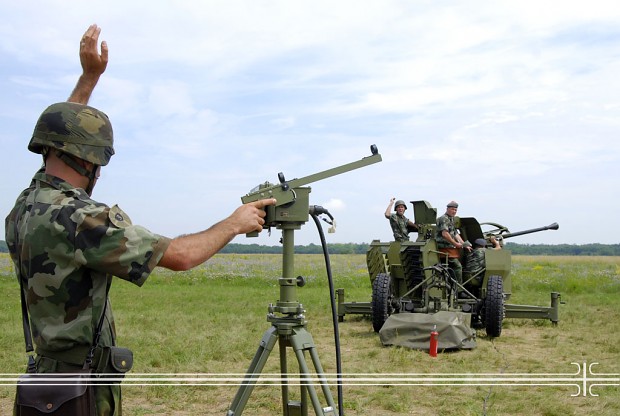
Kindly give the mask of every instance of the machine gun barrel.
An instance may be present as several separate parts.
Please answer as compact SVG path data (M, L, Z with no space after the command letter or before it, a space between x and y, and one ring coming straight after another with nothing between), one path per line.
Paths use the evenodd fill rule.
M287 181L282 173L278 174L279 185L266 182L257 186L241 199L244 204L266 198L276 198L276 204L265 207L264 228L269 228L273 226L282 227L286 224L287 227L299 227L308 220L310 208L309 203L310 187L303 187L305 185L343 173L379 162L383 159L374 144L370 148L372 155L353 162L304 177ZM249 237L259 235L255 232L247 234Z
M296 196L293 190L308 184L334 176L372 164L382 161L382 159L376 146L372 144L371 149L372 155L350 163L313 174L300 178L296 178L289 181L285 179L283 173L278 174L280 184L272 184L268 182L258 186L246 195L242 197L242 202L246 203L266 198L276 198L277 201L276 206L280 206L288 204L294 201Z
M555 222L547 226L532 229L514 232L515 233L509 233L501 234L501 237L505 239L505 238L509 238L522 235L538 232L548 230L555 230L559 229L559 225Z
M305 185L347 172L353 170L381 161L381 154L376 153L371 156L364 157L360 160L343 165L297 179L290 180L288 183L289 187L293 188Z

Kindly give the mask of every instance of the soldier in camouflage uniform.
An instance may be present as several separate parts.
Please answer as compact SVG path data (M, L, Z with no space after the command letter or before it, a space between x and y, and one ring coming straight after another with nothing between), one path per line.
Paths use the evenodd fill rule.
M455 201L451 201L447 205L446 213L437 219L436 230L436 240L438 249L447 253L451 251L446 249L457 249L460 254L460 249L464 248L469 251L472 249L463 240L459 234L456 222L456 216L458 205ZM449 255L448 262L455 275L455 279L462 284L462 265L458 256Z
M477 280L481 282L484 276L483 272L486 268L485 257L485 249L487 244L486 240L482 238L479 238L474 241L473 250L468 253L466 259L465 274L466 280L474 276ZM497 250L501 249L501 246L495 237L491 237L490 241L493 246L492 249Z
M201 264L216 253L237 235L261 230L264 223L264 207L276 203L273 199L242 205L224 220L201 232L170 239L133 224L125 213L117 206L110 207L91 198L101 167L106 166L114 153L112 125L103 112L81 103L64 102L51 105L41 114L28 147L30 151L43 155L44 167L36 173L30 186L20 194L13 209L6 218L6 239L18 278L22 279L34 340L38 372L74 372L80 369L93 342L93 335L102 315L113 275L141 287L156 266L177 270L186 270ZM120 385L95 384L97 415L121 415ZM107 364L97 362L102 347L116 345L113 313L109 303L105 309L105 319L93 367L102 368ZM95 83L86 83L87 94L77 100L88 101ZM95 26L95 50L99 32Z
M404 213L407 208L405 203L402 199L395 202L395 198L391 198L390 202L386 209L384 216L390 221L390 225L392 229L395 241L409 241L409 232L416 231L418 230L418 226L404 216ZM393 205L395 205L393 214L391 211Z

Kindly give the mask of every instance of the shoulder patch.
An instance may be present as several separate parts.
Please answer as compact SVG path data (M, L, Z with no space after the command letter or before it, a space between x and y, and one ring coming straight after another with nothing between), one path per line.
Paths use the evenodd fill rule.
M112 224L119 228L125 228L132 225L131 221L128 215L122 211L118 205L115 205L109 209L109 218Z

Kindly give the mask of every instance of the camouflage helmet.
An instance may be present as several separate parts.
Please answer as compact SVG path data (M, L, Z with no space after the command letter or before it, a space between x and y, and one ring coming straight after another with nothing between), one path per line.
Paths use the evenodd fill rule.
M67 102L62 102L50 105L40 116L35 127L28 149L35 153L44 154L46 147L57 149L63 152L97 165L106 166L114 153L113 144L113 133L111 124L107 115L92 107L82 104Z
M448 208L458 208L458 203L455 201L450 201L447 205Z
M407 208L406 203L402 200L397 200L395 203L394 208L395 212L396 210L399 205L403 205L406 211Z

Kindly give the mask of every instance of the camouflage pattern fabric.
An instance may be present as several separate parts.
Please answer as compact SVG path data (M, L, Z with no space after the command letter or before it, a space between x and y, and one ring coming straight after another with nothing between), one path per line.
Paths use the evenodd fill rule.
M462 265L459 259L455 258L449 258L448 261L448 265L449 267L454 273L455 280L459 283L463 283L462 276L463 272L462 269Z
M451 217L445 213L437 219L436 230L436 240L438 249L449 247L454 247L450 242L443 237L442 231L447 231L451 235L453 239L456 239L457 231L457 217ZM458 258L448 258L448 264L454 273L456 281L462 284L462 265Z
M154 234L142 227L132 225L125 213L116 206L110 207L92 200L83 189L73 187L67 182L39 171L30 186L19 196L13 209L6 219L6 241L16 269L22 272L36 353L40 356L50 352L69 352L90 346L93 341L93 334L103 311L108 283L115 276L141 286L161 259L170 242L168 238ZM115 344L114 316L108 304L99 346L110 346ZM114 392L100 390L102 395L98 400L107 401ZM71 362L85 359L81 352L79 357L72 357ZM120 398L120 387L116 395ZM120 414L116 412L100 414ZM109 407L115 409L113 402Z
M409 238L407 224L409 221L404 215L400 216L396 213L392 213L389 219L390 223L393 233L395 241L409 241Z
M473 250L467 254L466 267L465 272L468 277L472 276L480 272L485 269L485 248L478 248Z
M436 240L438 248L453 247L451 243L443 237L442 232L447 231L455 240L457 233L457 228L455 222L455 217L451 217L446 214L444 214L437 219L436 230Z
M60 102L49 106L40 116L35 127L28 149L35 153L43 154L48 147L56 149L97 165L106 166L114 153L113 144L113 132L111 124L106 114L92 107L78 103Z

